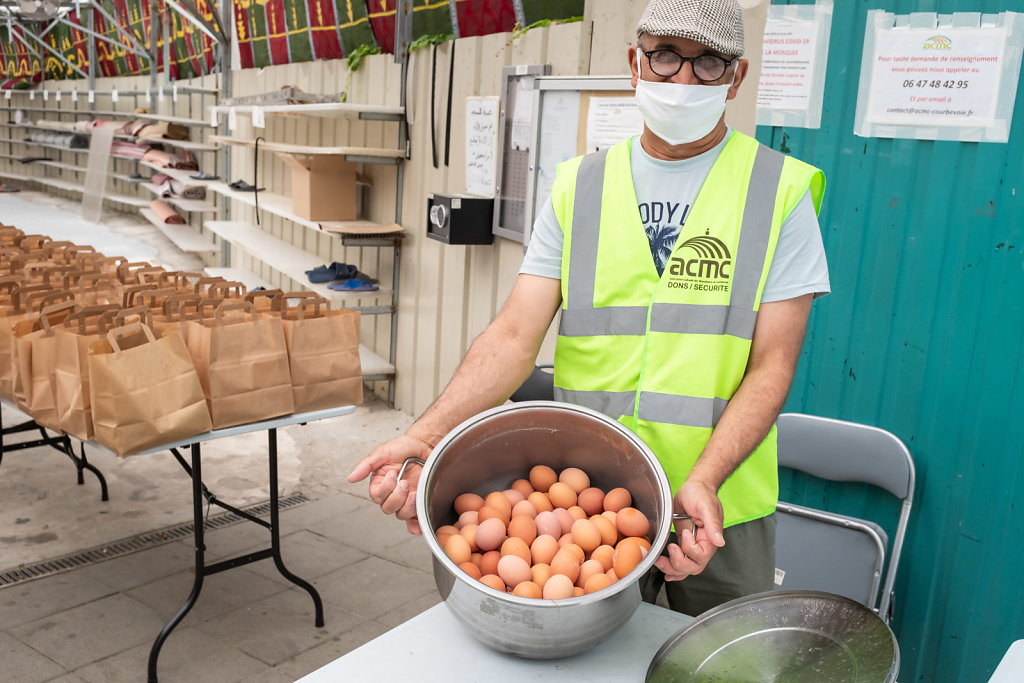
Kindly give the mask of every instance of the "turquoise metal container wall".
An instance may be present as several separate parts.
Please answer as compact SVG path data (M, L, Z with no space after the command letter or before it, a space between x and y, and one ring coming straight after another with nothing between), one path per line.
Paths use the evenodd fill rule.
M800 366L785 409L876 425L895 433L909 446L918 469L915 506L897 581L893 624L902 652L901 681L986 681L1011 642L1024 637L1024 429L1024 384L1021 367L1024 357L1024 77L1018 86L1010 139L1007 144L939 142L856 137L853 128L867 10L880 9L898 14L1024 11L1022 0L835 0L821 130L760 127L761 141L824 169L828 184L820 220L831 273L832 293L814 304ZM855 515L877 510L881 502L865 492L842 499L825 484L783 478L781 496L794 502L834 505Z

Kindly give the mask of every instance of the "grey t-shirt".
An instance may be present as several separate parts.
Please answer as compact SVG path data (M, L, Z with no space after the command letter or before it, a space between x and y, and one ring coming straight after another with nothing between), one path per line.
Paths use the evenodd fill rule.
M637 136L632 140L631 159L634 184L640 215L652 247L652 256L661 274L681 228L704 181L732 133L731 129L724 140L714 148L696 157L680 161L666 161L653 158L644 151ZM808 191L783 223L762 296L762 302L782 301L809 293L819 296L829 293L830 287L827 265L819 226L811 197ZM527 253L519 272L557 279L561 277L563 235L549 198L536 220Z

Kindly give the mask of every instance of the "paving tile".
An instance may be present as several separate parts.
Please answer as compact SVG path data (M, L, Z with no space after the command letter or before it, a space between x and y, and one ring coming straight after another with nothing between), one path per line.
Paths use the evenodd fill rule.
M223 682L250 681L263 672L273 670L269 666L233 648L225 641L195 627L186 627L183 623L171 633L161 649L157 663L157 672L160 683L193 683L199 681L219 681ZM149 655L152 643L147 643L81 668L74 672L88 683L134 683L147 680Z
M377 505L368 500L359 507L343 515L314 523L309 526L309 530L344 542L368 553L374 554L408 540L410 535L406 529L405 523L391 516L385 516Z
M282 556L285 566L289 571L303 579L309 581L366 558L367 554L340 541L303 530L289 534L281 539ZM248 566L249 570L288 586L294 585L278 571L271 558ZM257 550L256 546L248 550Z
M308 529L310 525L323 520L336 518L353 511L364 504L367 496L357 496L346 493L341 493L298 505L283 511L280 516L283 534L299 529Z
M282 592L201 624L199 628L228 642L232 646L270 665L276 665L320 644L333 637L357 627L363 620L358 615L324 600L325 626L321 628L315 627L313 603L308 593L300 589L288 589Z
M376 638L389 630L385 625L377 621L366 621L357 628L342 634L279 665L276 670L286 673L289 681L293 681L315 671Z
M433 576L375 557L370 557L363 561L335 571L318 579L317 585L324 600L369 619L375 619L412 601L436 591Z
M231 570L203 577L202 587L196 603L179 625L186 626L217 617L286 589L280 584L251 571L246 567L238 567ZM124 592L129 596L155 609L167 620L176 614L190 595L194 582L194 571L186 570Z
M85 574L80 570L76 570L57 574L5 587L0 590L0 626L9 630L15 627L81 604L112 594L115 590L96 579Z
M294 683L295 677L288 675L277 668L267 667L265 670L254 676L251 676L244 679L239 679L238 683Z
M31 643L35 649L70 670L126 650L145 642L152 642L166 622L155 610L125 595L117 594L66 610L23 625L11 630L12 634L23 642Z
M42 683L62 674L68 673L66 669L13 636L6 632L0 632L0 658L3 680L8 681L16 681L20 683Z
M249 521L244 521L204 533L204 543L206 547L206 559L207 563L218 559L222 559L240 554L242 550L256 546L263 548L270 546L270 533L268 529Z
M401 565L427 573L432 573L433 557L428 544L423 537L406 534L406 540L376 553L380 557Z
M191 539L169 543L97 563L76 571L84 576L92 577L114 589L125 590L147 583L194 566L194 545Z
M68 673L48 681L48 683L89 683L74 672L71 673Z

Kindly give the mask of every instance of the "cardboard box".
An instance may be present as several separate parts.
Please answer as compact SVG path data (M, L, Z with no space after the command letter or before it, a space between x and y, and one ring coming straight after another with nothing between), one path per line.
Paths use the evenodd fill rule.
M292 169L292 211L300 217L312 221L348 221L357 219L356 164L346 162L343 157L327 155L301 156L279 152L278 156Z

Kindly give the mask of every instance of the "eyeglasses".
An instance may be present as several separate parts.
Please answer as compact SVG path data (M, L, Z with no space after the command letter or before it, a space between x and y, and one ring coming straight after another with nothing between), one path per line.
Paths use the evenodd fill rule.
M724 75L726 70L735 60L728 60L713 54L707 53L694 57L685 57L669 49L658 49L650 51L642 51L648 60L652 71L659 76L669 78L676 75L680 70L685 62L690 62L695 77L702 82L711 82L719 80Z

